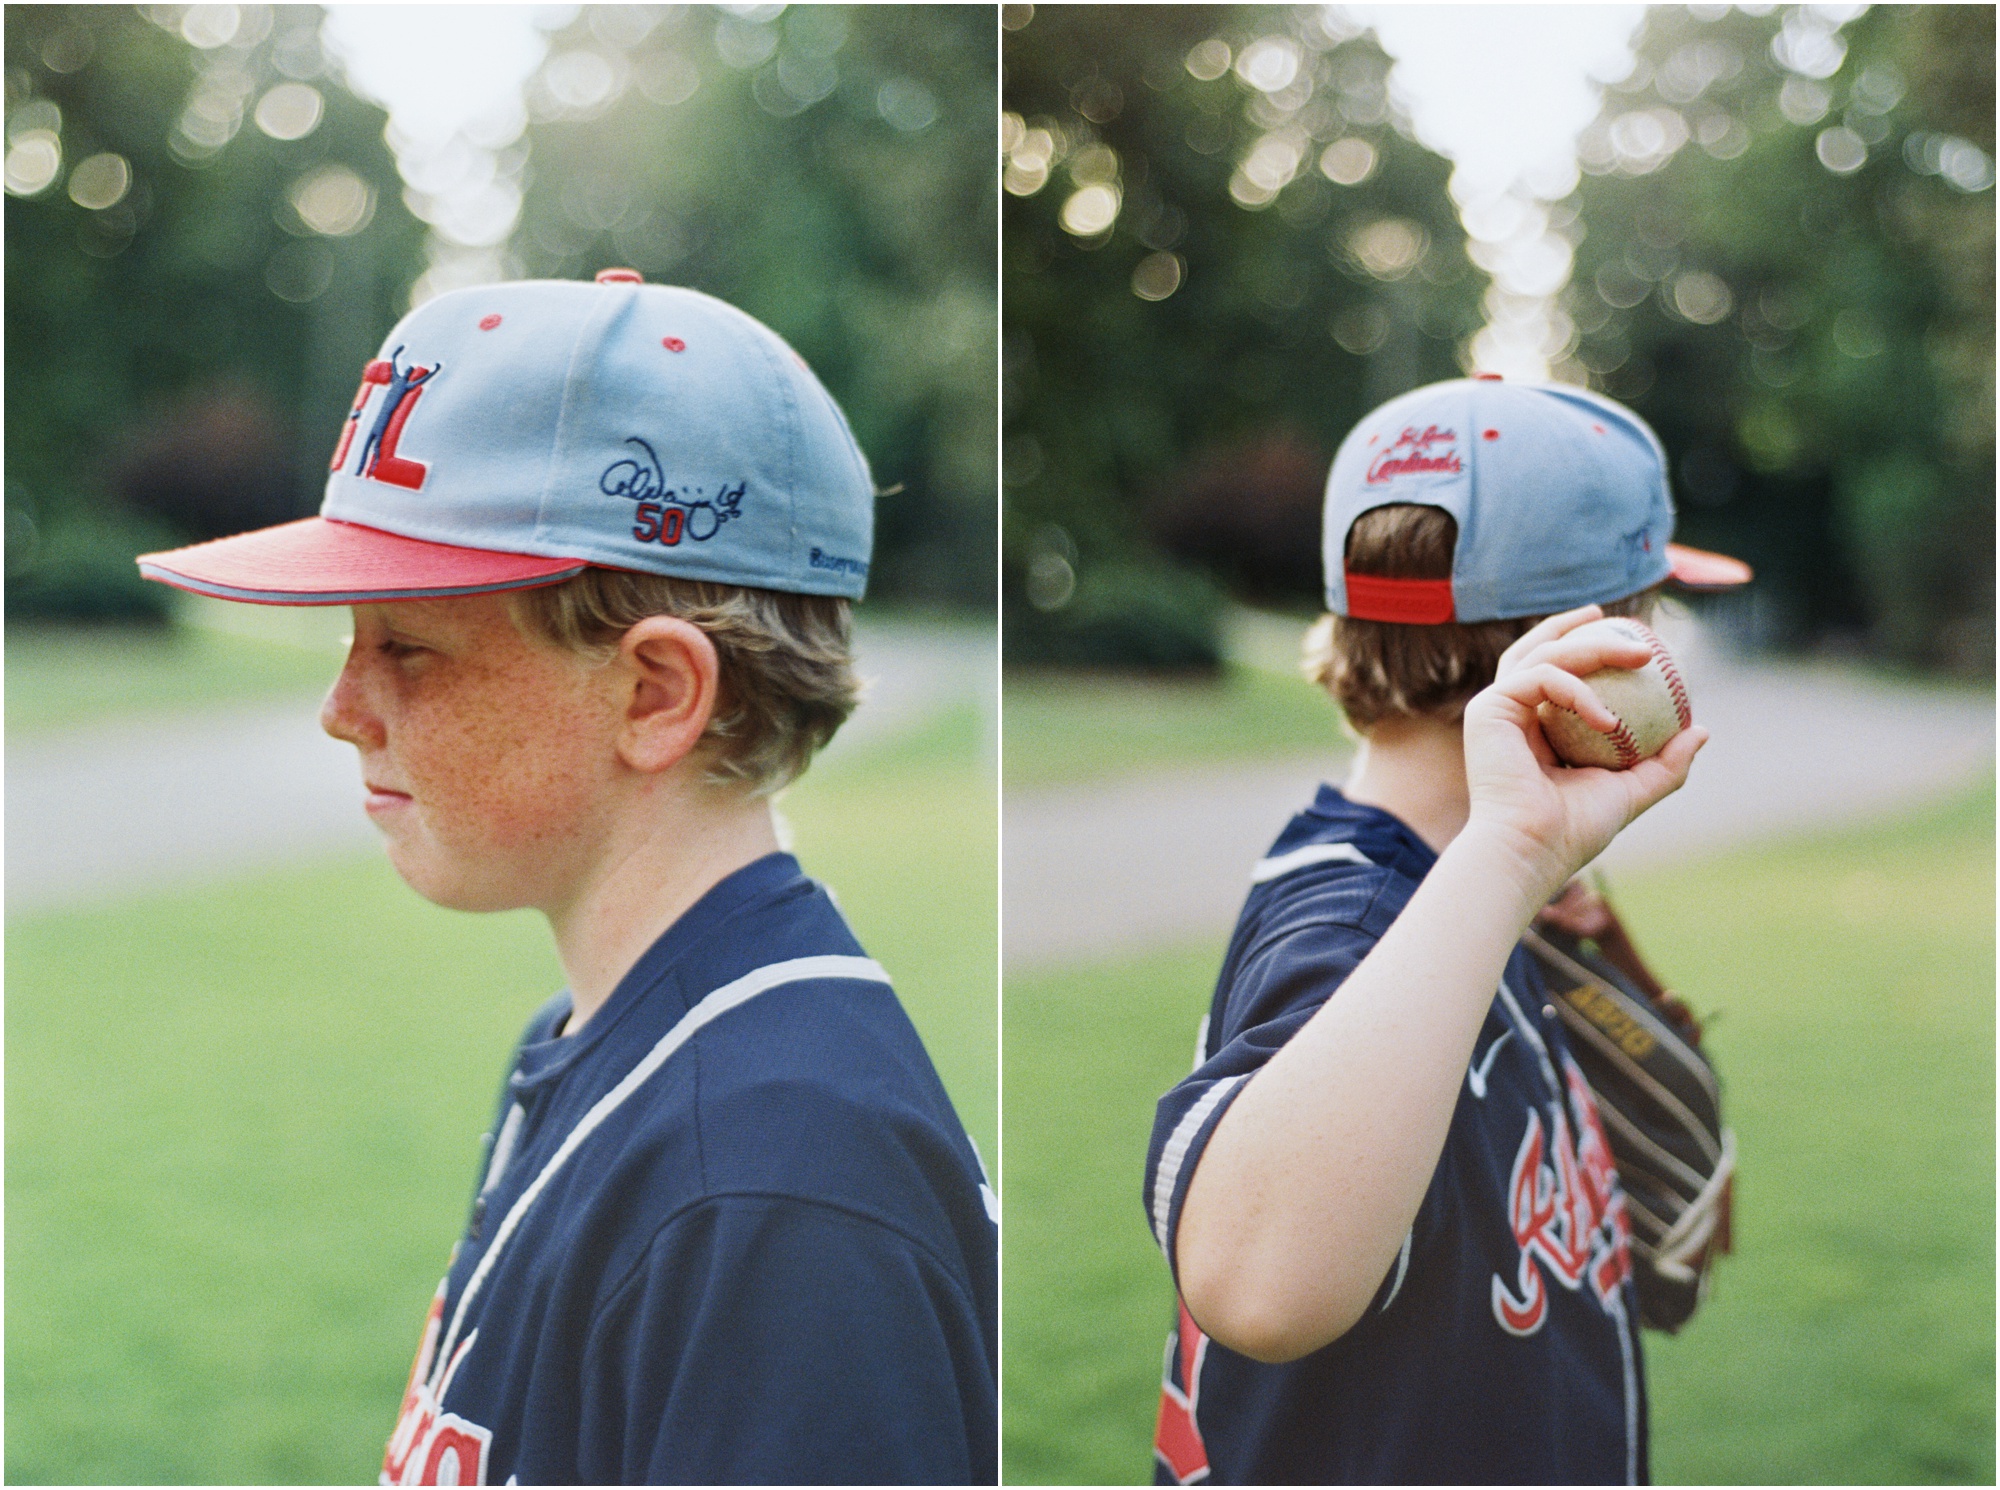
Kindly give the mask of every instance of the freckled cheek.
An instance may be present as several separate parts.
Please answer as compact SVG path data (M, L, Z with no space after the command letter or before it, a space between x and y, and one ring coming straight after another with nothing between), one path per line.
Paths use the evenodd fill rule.
M540 697L525 689L512 695L522 701L516 706L502 704L443 710L432 727L409 730L404 740L425 822L440 841L503 848L532 845L572 834L588 816L599 783L588 746L591 721L567 699Z

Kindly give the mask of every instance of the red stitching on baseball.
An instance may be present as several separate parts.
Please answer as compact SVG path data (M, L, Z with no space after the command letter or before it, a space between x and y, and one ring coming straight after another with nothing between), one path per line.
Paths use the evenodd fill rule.
M1658 663L1675 705L1678 721L1683 731L1692 724L1690 699L1676 663L1658 636L1641 622L1634 620L1628 623L1648 645Z
M1636 764L1640 757L1636 741L1628 725L1621 718L1613 729L1607 735L1617 749L1621 770Z

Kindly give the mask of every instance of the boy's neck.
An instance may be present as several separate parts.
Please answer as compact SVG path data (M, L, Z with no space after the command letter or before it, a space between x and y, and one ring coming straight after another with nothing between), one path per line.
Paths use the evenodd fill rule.
M644 830L613 843L584 889L568 905L546 909L572 999L572 1012L562 1033L575 1034L598 1010L645 951L712 888L733 873L780 848L767 798L701 791L679 799Z
M1342 792L1350 801L1383 809L1402 821L1427 845L1439 853L1462 831L1469 817L1469 797L1465 769L1462 723L1396 716L1378 722L1364 735Z

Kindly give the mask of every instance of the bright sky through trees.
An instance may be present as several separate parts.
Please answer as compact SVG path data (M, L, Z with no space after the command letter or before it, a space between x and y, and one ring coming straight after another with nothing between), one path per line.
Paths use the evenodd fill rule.
M510 5L346 5L329 7L324 33L329 48L342 62L353 89L388 109L390 138L412 209L432 227L427 248L430 266L411 291L413 305L451 288L514 277L504 253L522 206L519 154L505 154L526 129L523 87L547 54L546 27L566 22L572 9Z
M1473 360L1479 368L1527 379L1545 378L1569 331L1554 312L1553 298L1568 281L1572 251L1541 206L1567 197L1578 182L1575 139L1597 113L1602 85L1627 75L1634 61L1630 42L1644 14L1644 6L1371 5L1351 7L1350 15L1373 28L1383 48L1397 61L1390 83L1410 112L1419 140L1456 163L1450 189L1471 239L1474 258L1495 280L1486 298L1487 325L1473 340Z

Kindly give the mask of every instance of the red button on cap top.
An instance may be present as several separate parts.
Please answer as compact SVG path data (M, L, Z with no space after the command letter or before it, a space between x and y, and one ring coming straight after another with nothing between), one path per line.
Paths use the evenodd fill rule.
M1479 372L1474 375L1475 380L1486 381L1502 381L1502 375L1495 372Z
M643 277L638 271L627 268L607 268L595 274L595 282L602 284L623 283L643 283Z

